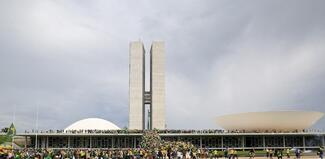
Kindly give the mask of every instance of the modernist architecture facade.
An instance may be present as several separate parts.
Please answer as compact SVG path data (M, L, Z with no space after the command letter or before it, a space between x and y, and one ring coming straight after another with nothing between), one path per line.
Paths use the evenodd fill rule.
M220 130L216 129L212 130L158 130L157 132L163 140L174 141L180 141L189 142L199 148L220 149L232 148L239 149L247 149L288 148L317 149L321 146L325 146L325 131L309 130L307 129L320 119L325 114L320 112L292 111L273 112L245 113L237 114L239 118L232 115L221 116L217 119L226 130ZM26 147L49 148L139 148L143 133L148 130L129 130L121 129L111 122L102 119L94 118L88 118L76 122L72 124L65 129L60 131L27 132L18 134L18 136L25 137L26 143ZM244 128L228 122L235 122L244 125ZM294 121L300 122L300 118L307 122L300 125ZM271 126L267 129L263 129L265 124ZM272 126L272 122L277 122ZM283 129L282 123L286 129ZM254 119L255 123L251 121Z
M145 120L145 106L147 105L149 109L148 118L148 129L165 129L165 72L164 68L165 60L165 48L163 42L153 42L151 46L150 52L150 76L150 88L146 91L145 85L146 71L145 62L146 64L145 51L144 44L140 41L130 42L130 52L129 79L129 129L136 129L141 130L145 128L146 121Z
M232 148L239 149L249 149L286 148L299 148L309 150L318 148L325 145L325 132L302 132L280 133L250 133L212 132L202 130L204 131L188 132L161 132L160 135L163 140L190 142L199 148L220 149ZM138 148L140 144L142 135L142 132L134 133L126 133L124 132L116 133L55 133L22 133L17 135L21 136L25 136L28 141L26 147L33 148L37 147L38 148Z

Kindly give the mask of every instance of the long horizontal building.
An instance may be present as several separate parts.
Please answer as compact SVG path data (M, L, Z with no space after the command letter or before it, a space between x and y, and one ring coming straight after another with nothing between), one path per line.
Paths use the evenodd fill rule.
M190 142L199 148L220 149L230 148L241 149L250 149L255 148L255 149L278 148L290 148L315 149L320 147L318 146L325 146L325 132L294 132L280 133L282 132L274 133L248 133L224 132L220 130L185 131L179 130L172 130L168 131L162 131L158 134L165 140ZM16 135L26 138L26 148L103 148L138 148L140 143L143 132L129 132L121 130L102 133L104 132L78 133L53 132L51 133L21 133Z
M316 149L320 146L325 146L325 131L306 131L311 125L321 118L325 114L316 112L263 112L261 113L247 113L236 116L230 115L218 117L217 121L223 125L225 130L157 130L160 137L164 140L190 142L198 148L221 149L231 148L240 149L247 149L286 148ZM94 118L89 118L75 122L63 130L58 131L26 132L17 134L24 144L26 148L111 148L138 148L140 144L143 134L147 130L138 130L134 129L128 130L123 130L111 122L102 119ZM273 128L271 123L283 117L284 121L287 117L296 118L298 115L306 121L305 127L301 127L297 126L291 127L295 123L291 121L285 122L281 122L287 129L277 129L275 124ZM238 129L234 130L229 129L241 128L228 122L243 123L244 128L254 124L253 119L262 123L258 124L255 123L255 127L251 129L243 130ZM265 129L263 125L270 125L271 129ZM300 129L293 129L295 128L302 128Z

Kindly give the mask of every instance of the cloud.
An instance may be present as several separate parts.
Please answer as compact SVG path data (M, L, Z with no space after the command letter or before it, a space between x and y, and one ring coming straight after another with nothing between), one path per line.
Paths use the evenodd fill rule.
M34 1L25 2L11 1L1 1L0 8L0 109L0 125L8 125L13 119L14 110L16 110L15 122L19 130L35 128L37 106L39 109L40 129L62 129L77 120L88 117L100 117L111 121L122 127L127 126L128 110L128 42L139 39L143 40L148 51L152 40L164 40L166 44L166 76L167 124L169 128L216 128L214 119L217 115L247 111L286 110L313 110L325 112L323 102L325 72L322 62L324 58L325 29L323 1L304 2L280 1L244 1L235 3L227 1L140 1L132 2L104 1L98 0L89 2L71 1ZM187 118L194 118L189 123ZM318 128L325 128L319 123Z

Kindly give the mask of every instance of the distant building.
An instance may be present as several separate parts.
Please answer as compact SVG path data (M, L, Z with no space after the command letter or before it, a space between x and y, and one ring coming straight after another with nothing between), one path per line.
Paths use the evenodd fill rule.
M224 129L230 131L236 131L234 130L243 131L248 131L253 132L251 131L265 132L280 131L284 132L293 131L302 131L309 128L322 118L325 114L321 112L309 111L268 111L266 112L250 112L218 116L216 120L218 125Z
M145 70L145 62L146 60L145 55L145 51L143 43L139 41L130 43L129 70L129 129L136 129L141 130L145 128L146 121L145 120L145 106L148 105L149 106L148 121L148 129L165 129L165 68L165 49L164 42L153 42L151 46L150 53L150 87L149 91L146 91L145 86L145 79L146 75Z

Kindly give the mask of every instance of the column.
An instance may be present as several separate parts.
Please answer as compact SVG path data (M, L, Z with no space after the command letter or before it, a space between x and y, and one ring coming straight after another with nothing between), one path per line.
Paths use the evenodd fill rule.
M113 136L111 141L112 143L111 144L111 148L114 148L114 138Z
M38 139L36 134L35 141L35 147L37 150L38 146Z
M68 136L68 148L70 148L70 136Z
M244 149L245 145L245 138L246 137L242 136L242 149Z
M263 149L266 150L266 144L265 137L264 135L262 141L263 139Z
M42 136L44 137L39 138L41 139L41 143L40 148L45 148L46 146L46 139L45 141L46 137Z
M223 138L225 137L221 136L221 146L222 150L224 147Z
M124 137L124 148L128 148L128 146L126 144L127 137Z
M49 137L47 135L46 140L46 148L48 148L49 142Z
M325 136L323 134L322 139L322 145L325 146Z
M283 136L283 147L286 147L285 136Z
M92 148L92 137L90 135L90 148Z
M37 149L37 135L35 135L35 149Z
M202 136L200 136L200 147L202 150Z
M27 148L27 144L28 140L27 142L27 136L25 136L25 146L24 144L25 148Z
M303 149L306 150L305 137L304 135L303 138Z

